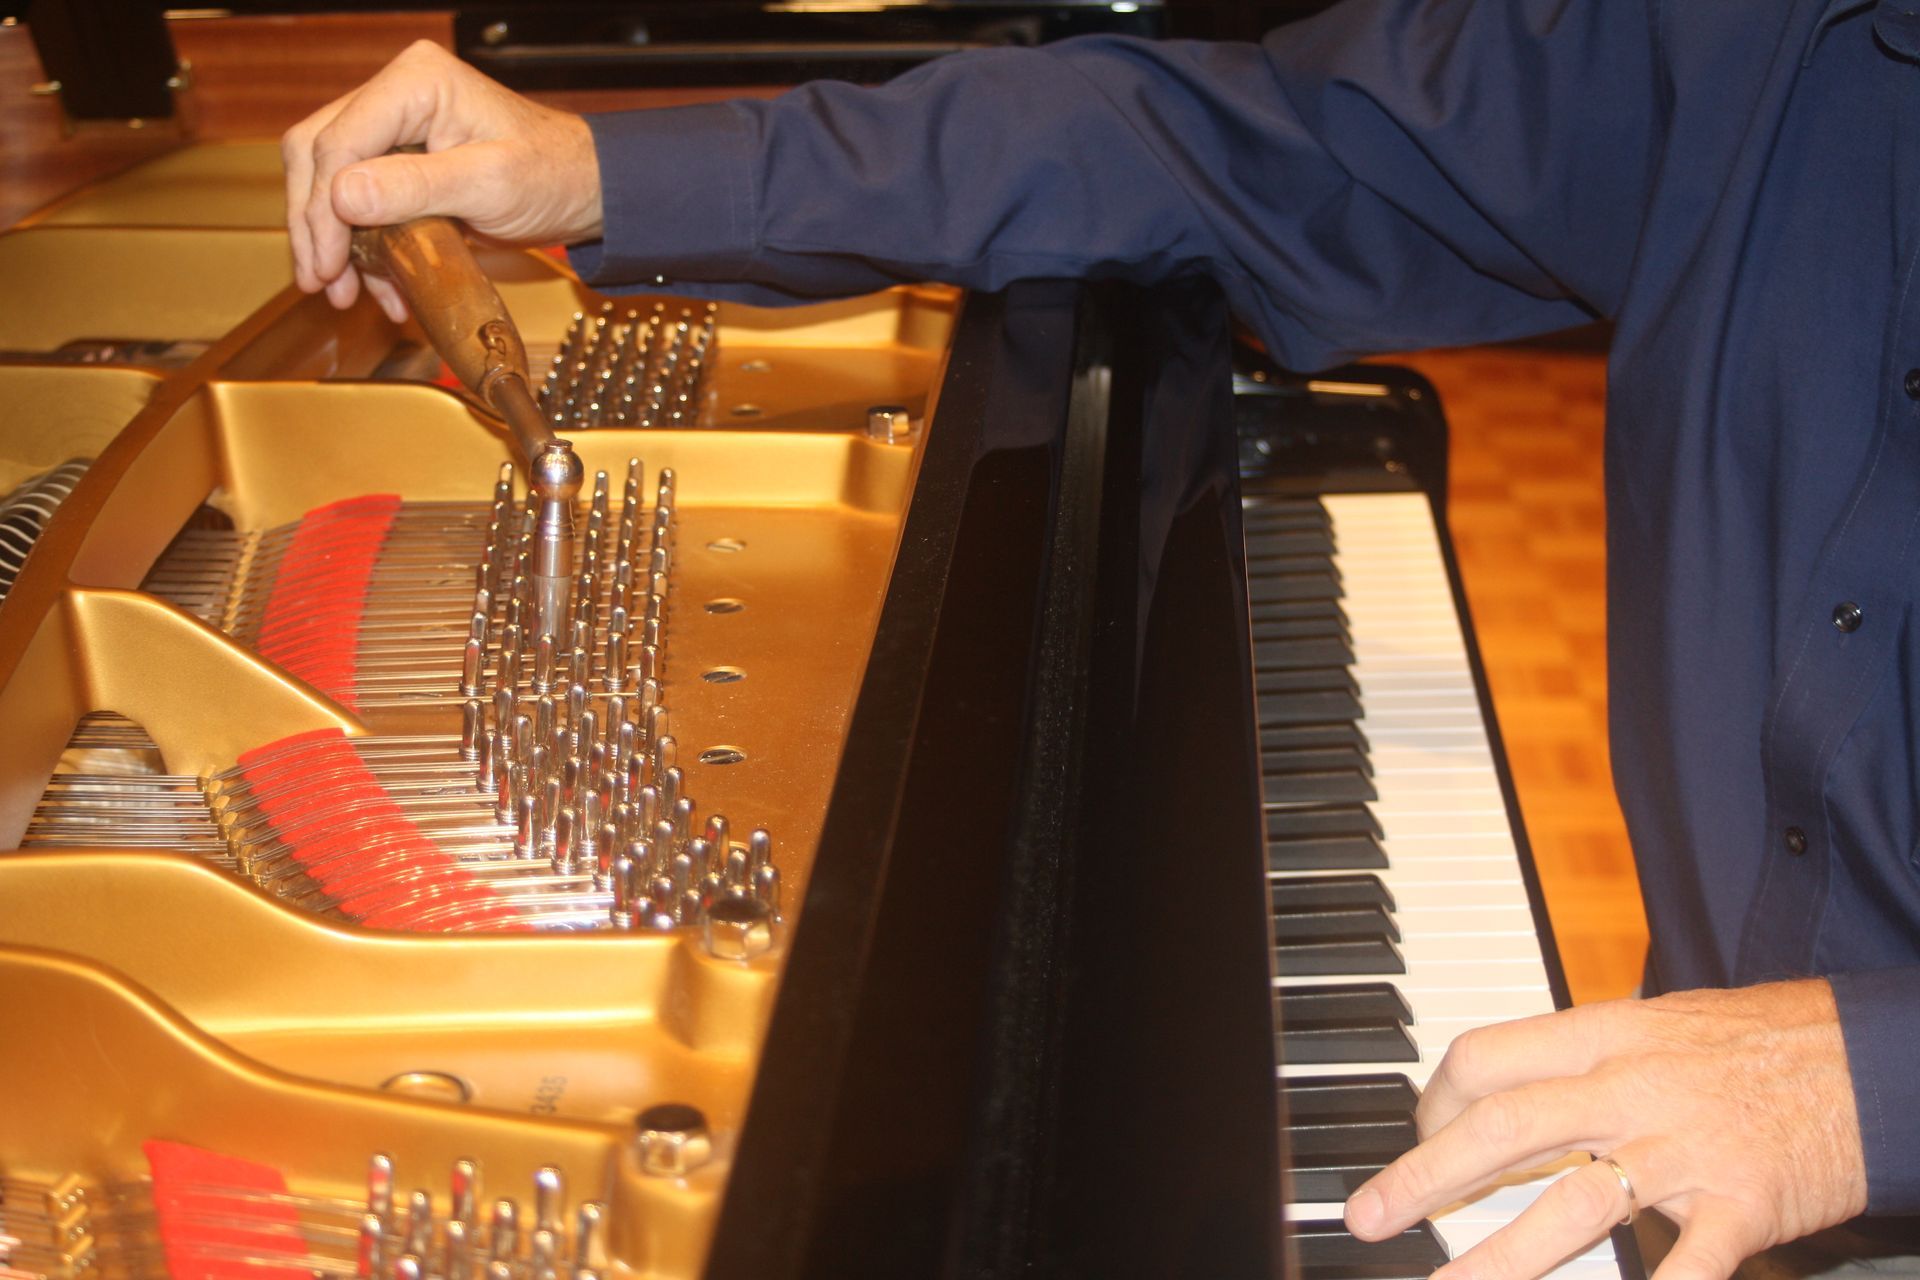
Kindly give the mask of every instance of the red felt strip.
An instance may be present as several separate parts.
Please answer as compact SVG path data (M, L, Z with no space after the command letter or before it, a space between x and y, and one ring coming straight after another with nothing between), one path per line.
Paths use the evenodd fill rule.
M294 1261L308 1252L293 1206L271 1198L288 1192L284 1177L271 1167L172 1142L148 1141L143 1146L152 1178L156 1222L170 1280L308 1280L309 1272ZM288 1258L288 1265L261 1264L263 1259Z
M410 931L510 930L528 927L490 886L428 840L386 792L339 729L326 729L291 737L245 753L238 763L253 800L302 869L354 920L376 927Z
M355 682L359 638L366 597L378 556L390 531L401 501L397 495L377 494L343 500L306 513L280 560L256 638L259 654L317 688L350 710L358 710Z

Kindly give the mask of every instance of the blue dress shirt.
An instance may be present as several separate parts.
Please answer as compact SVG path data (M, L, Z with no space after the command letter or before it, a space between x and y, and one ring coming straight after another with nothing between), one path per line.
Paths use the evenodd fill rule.
M989 290L1021 276L1211 277L1284 362L1308 370L1364 353L1510 338L1605 316L1615 321L1606 451L1613 763L1653 929L1650 977L1666 990L1830 974L1853 1073L1874 1213L1920 1213L1920 620L1913 616L1920 541L1920 22L1905 0L1351 0L1254 45L1094 39L944 58L879 89L813 84L779 98L593 118L606 196L606 239L575 251L587 280L760 301L838 294L928 277Z

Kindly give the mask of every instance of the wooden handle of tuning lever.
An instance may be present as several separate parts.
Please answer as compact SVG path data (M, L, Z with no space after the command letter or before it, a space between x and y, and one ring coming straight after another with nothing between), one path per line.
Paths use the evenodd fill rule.
M423 331L464 387L508 421L524 460L530 465L554 438L534 402L524 343L496 289L480 267L456 221L435 216L382 227L358 228L352 233L351 254L356 268L390 280L401 291Z
M389 226L356 228L352 233L351 252L354 265L364 272L389 279L398 287L424 331L463 385L491 405L487 381L505 371L528 377L527 358L522 340L494 286L478 264L457 223L447 217L427 217Z

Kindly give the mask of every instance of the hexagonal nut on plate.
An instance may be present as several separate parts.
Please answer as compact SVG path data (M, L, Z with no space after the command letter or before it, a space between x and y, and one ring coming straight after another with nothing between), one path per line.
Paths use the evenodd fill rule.
M774 922L772 912L767 904L751 897L723 897L710 903L704 930L704 944L709 954L718 959L750 961L770 950L774 942Z
M678 1103L664 1103L646 1109L635 1119L636 1150L641 1170L650 1176L682 1177L704 1165L712 1157L712 1142L703 1113L696 1107Z
M883 443L893 443L906 440L911 434L912 429L910 416L906 408L898 405L880 405L869 407L867 415L867 434L869 439Z

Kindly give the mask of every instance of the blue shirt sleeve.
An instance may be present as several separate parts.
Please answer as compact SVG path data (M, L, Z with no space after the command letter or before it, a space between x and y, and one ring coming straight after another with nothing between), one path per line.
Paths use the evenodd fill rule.
M1875 1215L1920 1214L1920 1104L1917 1067L1920 1063L1920 966L1831 975L1829 980L1839 1015L1855 1097L1868 1182L1868 1213Z
M1146 281L1202 272L1219 281L1236 313L1295 368L1320 367L1363 352L1505 338L1574 324L1609 312L1622 292L1650 183L1662 106L1648 14L1613 0L1350 0L1317 18L1280 29L1258 45L1092 38L944 57L879 88L814 83L773 99L591 117L604 182L606 238L574 251L582 276L598 287L652 287L763 303L826 296L931 278L989 290L1021 276L1114 276Z

